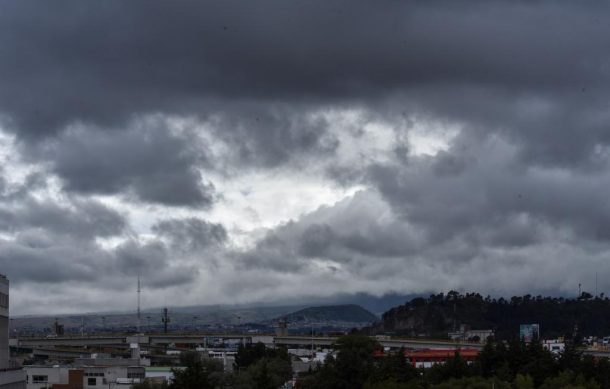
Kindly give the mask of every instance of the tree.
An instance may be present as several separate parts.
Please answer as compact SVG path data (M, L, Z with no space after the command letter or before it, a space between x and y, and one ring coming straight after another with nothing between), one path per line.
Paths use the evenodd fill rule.
M168 387L166 383L153 383L152 381L148 380L144 380L143 382L135 384L131 386L131 389L167 389Z
M405 383L417 377L417 369L407 361L404 354L405 350L402 347L398 352L392 353L382 360L380 361L371 378L373 382L392 381L398 383Z
M408 382L397 382L393 380L384 381L372 383L368 383L364 385L363 389L423 389L422 383L416 380L412 380Z
M529 375L525 375L517 374L517 375L514 382L514 388L517 389L534 389L534 384L533 380Z
M215 387L211 380L211 374L218 372L223 372L223 365L217 361L209 359L203 360L201 358L197 353L185 353L184 358L180 358L186 365L184 369L176 368L171 370L174 376L173 382L169 385L169 389L211 389Z
M337 354L336 359L329 355L322 366L315 371L303 378L299 386L300 388L333 389L355 389L362 388L364 384L372 378L376 372L376 368L373 353L376 348L380 346L376 341L364 335L351 334L339 338L334 345L337 350Z
M494 379L486 379L482 377L469 377L467 378L461 378L459 379L453 378L439 384L432 386L433 389L487 389L491 388L500 389L509 389L512 387L509 383L501 381Z
M240 344L235 358L235 365L237 369L250 367L249 366L267 355L267 351L265 345L260 342L253 344Z
M361 335L347 335L338 339L335 345L338 349L335 365L338 379L336 389L347 389L360 388L369 378L373 374L375 366L374 365L373 353L376 348L381 347L378 343L369 337Z
M262 358L248 368L247 373L253 385L253 389L276 389L282 385L292 377L292 368L290 362L284 360L280 358Z
M567 370L562 372L556 376L547 378L544 382L539 388L542 389L600 389L600 386L593 380L587 380L581 375L575 376L572 371Z

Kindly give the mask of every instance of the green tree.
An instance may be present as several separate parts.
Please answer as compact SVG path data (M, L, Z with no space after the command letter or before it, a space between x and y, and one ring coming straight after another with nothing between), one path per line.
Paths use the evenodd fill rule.
M372 383L366 383L362 389L422 389L424 388L419 380L413 380L406 382L397 382L393 380L388 380Z
M361 388L364 384L374 372L375 367L374 362L373 353L376 348L380 347L378 343L369 337L361 335L347 335L338 339L335 346L338 350L335 362L335 368L337 376L336 389L350 389Z
M406 359L404 355L404 349L402 348L397 352L390 354L379 362L377 367L371 377L370 380L374 382L391 381L399 383L404 383L414 379L418 376L417 369L410 363Z
M169 389L211 389L215 387L212 381L213 373L222 372L223 368L222 364L217 361L208 359L204 360L196 353L186 353L182 360L185 364L184 369L178 368L172 369L172 371L174 378L171 384L169 385Z
M547 349L546 351L538 340L530 342L526 349L526 363L520 368L519 372L530 375L534 382L535 386L539 386L547 377L551 377L556 374L558 367L554 357Z
M376 371L376 367L373 355L374 350L380 346L376 341L367 336L355 334L351 334L339 338L334 345L337 350L336 358L329 356L325 361L325 363L316 370L302 379L300 385L301 388L331 389L358 389L363 387L364 383L370 380L374 375Z
M517 374L514 381L513 385L514 389L534 389L534 384L533 380L529 375L525 375Z
M459 351L456 351L453 357L448 358L446 362L441 364L436 364L429 369L426 375L429 382L435 384L439 384L453 378L457 379L471 375L471 370L465 360L460 356Z
M444 382L432 386L433 389L488 389L492 388L499 389L512 389L509 383L497 380L492 378L488 379L481 377L466 377L461 379L452 378Z
M253 344L240 344L235 358L235 365L237 369L246 368L260 359L267 356L267 350L264 344L260 342Z
M131 389L167 389L168 387L166 383L153 383L152 381L148 380L144 380L143 382L135 384L131 386Z
M600 386L593 380L589 380L585 379L582 375L575 376L572 371L567 370L562 372L556 376L547 378L539 388L542 389L600 389Z
M292 376L292 370L290 362L280 358L262 358L248 368L247 373L251 380L254 389L276 389L289 380Z

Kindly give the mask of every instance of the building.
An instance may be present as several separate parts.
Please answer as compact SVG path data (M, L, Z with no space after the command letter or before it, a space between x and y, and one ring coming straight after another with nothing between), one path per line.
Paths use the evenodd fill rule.
M9 340L9 282L6 276L0 274L0 389L21 389L25 388L24 371L20 368L12 367L10 363Z
M0 369L5 369L9 367L9 346L8 342L9 334L9 280L4 276L0 274Z
M545 340L542 345L544 349L548 350L549 351L553 354L555 355L559 355L565 351L565 344L563 341L559 340Z
M460 357L468 363L473 363L480 351L477 349L420 349L418 350L406 350L404 353L408 361L414 366L418 368L428 368L440 363L444 363L449 359L455 357L457 351L459 353Z
M215 350L208 350L203 353L204 357L216 360L222 363L225 372L232 372L233 370L235 359L237 352L233 351Z
M172 372L172 367L157 366L151 367L145 367L145 378L148 382L155 383L168 383L172 381L174 377L173 370Z
M448 337L452 340L456 341L473 342L482 343L486 343L488 339L494 337L494 331L489 329L477 330L472 330L469 325L461 324L459 331L453 332L448 333Z
M539 324L521 324L519 330L520 337L524 342L528 343L535 339L538 339L540 336L540 328Z
M62 389L79 389L116 388L130 388L133 384L138 383L144 380L146 372L144 367L140 366L64 366L57 365L53 366L26 366L25 369L27 376L27 389L41 389L45 388Z

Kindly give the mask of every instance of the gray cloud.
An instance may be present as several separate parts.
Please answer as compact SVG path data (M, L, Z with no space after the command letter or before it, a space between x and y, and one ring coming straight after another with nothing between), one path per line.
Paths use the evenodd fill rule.
M200 115L207 120L224 111L239 123L228 126L240 143L238 152L246 158L263 150L262 163L283 161L292 148L316 148L325 132L307 127L296 130L291 123L292 112L273 111L278 102L289 102L306 110L310 107L363 105L383 110L393 106L396 111L460 121L474 130L507 132L524 147L524 156L535 161L571 164L590 159L596 144L608 144L605 128L608 52L599 49L609 44L607 6L602 4L563 2L476 2L456 8L451 2L387 2L382 5L350 1L295 3L268 1L256 4L197 2L178 6L161 2L110 2L99 4L73 4L60 8L41 5L36 7L18 2L4 3L1 15L0 46L9 60L0 65L0 109L9 117L13 127L24 139L53 134L76 122L93 123L103 127L118 127L139 115L156 113ZM244 112L249 120L236 120ZM254 147L259 141L268 147Z
M66 191L84 194L119 194L124 193L134 196L136 200L173 205L185 205L209 207L214 199L214 189L212 185L203 181L198 166L207 164L204 151L195 147L196 143L186 135L180 136L171 134L164 128L135 128L127 131L106 133L99 130L76 130L65 134L52 143L46 142L42 149L36 148L32 151L38 156L42 153L53 162L53 169L63 181Z
M539 223L558 229L564 228L582 239L591 240L607 240L606 232L610 221L610 204L603 190L610 184L608 175L603 172L586 172L554 169L542 167L523 167L515 155L518 151L499 140L478 142L471 140L472 149L456 151L462 155L455 157L473 161L468 167L449 175L437 172L437 164L453 158L444 155L407 166L372 166L368 176L398 214L433 235L433 239L443 240L472 231L489 235L503 236L506 241L522 242L536 241ZM500 230L504 226L510 227L508 231Z
M216 248L224 244L228 238L228 234L225 228L220 224L210 223L204 220L195 218L187 218L185 219L177 219L163 220L156 224L153 229L159 236L169 238L172 249L177 251L194 253L201 252L210 248Z
M91 283L97 281L103 273L104 265L108 259L106 255L93 245L80 243L36 231L26 231L15 241L0 240L0 263L4 273L9 274L11 279L18 284L24 282L49 283L53 284L67 282Z
M49 273L49 283L101 280L106 265L124 281L141 272L155 288L165 289L210 277L237 293L264 298L276 288L285 292L301 282L321 293L400 290L410 292L429 288L473 286L482 290L509 291L532 287L536 273L545 275L535 286L548 291L594 271L609 271L604 263L610 231L609 162L610 13L606 3L560 1L375 2L340 0L309 2L269 0L246 4L236 1L175 3L112 0L101 3L70 2L62 6L11 1L0 4L0 116L4 130L16 135L14 153L39 169L19 186L0 176L0 231L0 263L19 282L41 281ZM248 248L235 248L225 226L192 216L176 216L157 222L144 240L131 230L130 219L92 199L96 195L114 196L134 208L160 204L208 212L223 193L210 177L239 178L254 171L281 172L291 175L325 173L332 185L367 188L354 196L271 229ZM419 156L405 139L417 128L431 132L442 126L457 132L444 149L433 155ZM367 126L382 123L395 135L383 151L352 146L364 135ZM60 202L31 193L53 191L53 180L58 177ZM336 120L337 112L356 112L358 117L350 126ZM109 238L122 240L111 250L96 242Z
M74 200L68 204L63 205L50 201L41 201L28 197L19 201L13 201L0 205L0 212L3 216L0 222L0 230L12 232L18 232L24 229L35 229L52 230L54 234L63 234L76 239L79 238L87 240L97 237L104 237L117 236L123 233L126 227L126 221L119 213L93 200Z
M161 242L153 242L142 244L130 241L120 246L116 250L116 265L118 270L125 275L133 277L140 275L146 278L146 282L152 287L162 288L170 286L180 285L184 286L194 281L198 274L198 269L192 266L187 266L180 264L172 264L166 247Z

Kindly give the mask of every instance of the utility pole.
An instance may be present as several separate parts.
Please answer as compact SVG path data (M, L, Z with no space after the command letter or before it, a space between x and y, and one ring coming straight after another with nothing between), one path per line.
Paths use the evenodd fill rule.
M139 335L140 331L141 317L140 300L141 290L140 280L140 276L138 273L137 282L137 332Z
M168 330L168 325L170 321L170 319L168 315L168 311L167 307L163 309L163 316L162 321L164 325L164 333L167 334Z
M312 322L311 329L311 356L312 360L314 357L314 338L313 340L314 334L314 329L313 324Z

